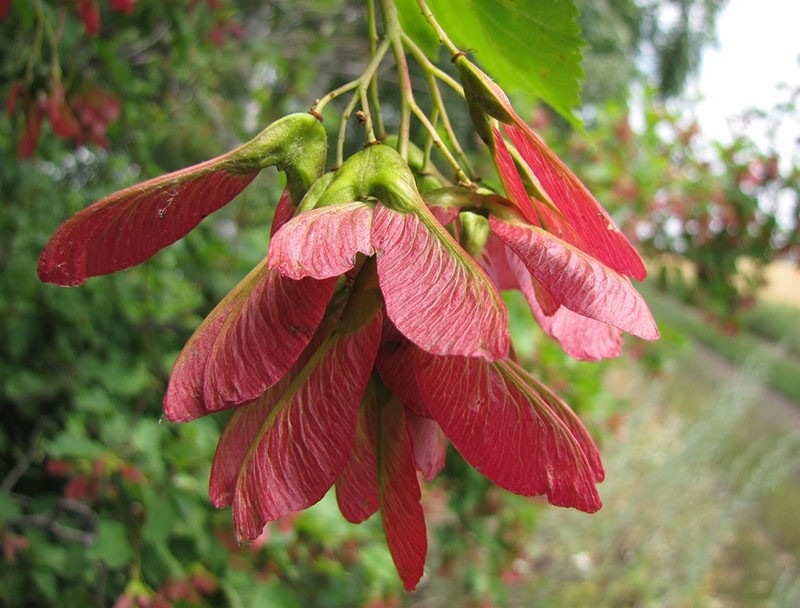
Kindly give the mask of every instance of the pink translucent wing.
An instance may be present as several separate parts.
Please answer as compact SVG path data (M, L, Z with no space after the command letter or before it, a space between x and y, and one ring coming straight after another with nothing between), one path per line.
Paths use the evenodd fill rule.
M424 355L418 370L419 381L426 403L448 438L467 461L480 472L495 483L513 492L524 495L546 495L551 504L573 507L588 512L595 512L602 506L595 486L596 475L580 443L550 406L538 394L535 389L513 372L506 362L486 362L481 359Z
M622 337L620 330L610 325L580 315L562 307L553 316L539 321L545 332L556 340L567 354L577 360L586 361L596 361L618 357L621 353Z
M354 202L317 208L301 213L282 226L273 236L269 247L270 268L277 268L282 275L296 279L311 277L319 279L342 275L355 266L357 254L371 255L373 251L370 241L370 229L372 221L373 206L365 203Z
M71 286L82 284L88 277L107 274L130 267L145 261L161 249L185 236L207 216L230 202L254 179L257 173L235 173L219 168L226 156L215 159L129 187L104 198L79 212L59 228L44 249L39 261L38 272L42 281Z
M332 278L318 281L308 278L295 281L284 277L275 271L268 271L263 281L259 283L235 315L230 316L215 342L206 367L203 396L207 409L225 408L249 401L257 397L286 374L309 343L325 312L334 290L336 279Z
M235 410L228 421L218 443L213 461L209 483L209 495L213 504L219 508L232 504L237 481L244 460L257 438L262 426L291 383L291 378L286 378L256 400Z
M238 536L243 540L250 540L258 536L266 523L290 512L304 509L319 501L330 488L343 469L350 455L354 442L360 401L370 374L380 338L381 315L376 313L351 334L333 336L323 344L304 370L282 396L261 425L241 464L233 497L233 515Z
M210 413L203 398L203 386L205 374L205 367L215 342L231 312L240 308L245 295L240 292L253 288L253 282L246 279L216 306L197 329L179 354L173 366L163 404L164 412L167 418L173 421L188 421ZM251 275L259 270L256 268Z
M417 347L402 335L390 321L385 320L383 327L383 336L376 360L375 367L381 379L389 389L403 404L421 416L431 416L425 406L417 385L415 368Z
M378 478L381 515L388 546L396 568L406 590L413 591L423 574L427 548L427 537L423 511L420 502L421 495L406 425L403 407L396 401L390 401L381 408L379 427L380 468Z
M185 346L174 365L164 402L164 412L171 420L184 421L255 399L286 374L309 343L323 316L335 286L335 278L318 281L309 278L295 281L268 269L264 260L214 309Z
M512 250L516 253L536 280L559 304L583 316L603 322L645 339L652 340L659 338L659 332L645 301L632 285L629 280L585 253L539 228L518 223L509 223L490 215L490 228Z
M446 459L447 440L438 423L431 418L422 417L407 409L406 418L416 467L428 481L433 480L444 467Z
M525 188L516 166L506 146L505 141L498 129L492 127L495 149L494 160L504 188L508 197L525 219L535 225L540 226L540 224L528 193Z
M431 205L428 207L432 214L440 224L444 226L456 220L460 210L458 207L450 207Z
M490 277L500 290L517 289L518 285L517 278L514 271L509 263L507 255L508 249L498 237L492 234L489 234L484 248L478 261L489 277Z
M508 361L507 365L520 377L526 381L546 403L570 431L586 456L597 482L603 482L605 474L600 455L597 447L583 423L580 419L562 399L549 388L529 373L516 362Z
M610 325L580 315L562 307L553 316L539 321L545 332L556 340L567 354L577 360L586 361L596 361L617 357L621 354L622 338L620 330Z
M337 503L343 516L352 523L361 523L377 511L379 504L378 492L376 447L377 443L377 416L374 392L368 391L362 402L354 445L346 466L335 482Z
M619 356L622 344L622 335L618 328L578 314L553 302L553 298L531 275L520 259L513 252L507 251L509 263L517 277L519 289L523 292L534 317L545 333L555 339L569 356L582 361L595 361Z
M274 213L270 231L270 238L286 223L293 217L296 210L296 206L291 198L288 187L283 190Z
M492 360L502 357L508 352L507 310L497 290L482 270L432 217L428 226L415 213L401 214L378 204L373 218L372 243L376 251L379 282L385 301L388 316L401 333L421 348L432 353L481 357Z
M542 188L560 211L565 221L580 236L580 242L571 243L584 250L618 272L642 280L647 275L643 261L626 237L617 227L601 205L582 183L527 125L519 120L514 124L504 126L506 131L516 147L539 181ZM559 236L570 242L571 230L565 230ZM551 221L558 217L551 213Z
M291 370L275 385L252 402L236 409L231 416L219 440L213 462L209 485L209 494L212 502L216 507L229 506L232 502L237 480L244 460L257 438L263 425L275 406L280 401L296 378L306 367L314 354L329 336L339 314L334 314L330 317L325 317L313 339Z
M516 258L518 265L524 269L529 279L532 293L539 304L544 315L551 316L555 315L559 310L563 308L541 284L538 280L528 273L524 265L515 254L509 252L510 257Z

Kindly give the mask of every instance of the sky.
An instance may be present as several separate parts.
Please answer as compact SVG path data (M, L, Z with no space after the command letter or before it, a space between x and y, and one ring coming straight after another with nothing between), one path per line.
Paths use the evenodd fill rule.
M787 101L789 93L778 88L779 83L787 84L792 90L800 86L800 0L730 0L718 19L717 30L718 46L709 48L704 54L697 86L701 100L693 110L706 141L731 142L730 120L753 108L768 110L777 103ZM754 130L746 132L762 149L777 152L781 168L786 171L800 160L800 107L793 117L782 121L773 147L766 136ZM786 196L779 199L779 220L786 225L792 224L792 201Z
M708 49L704 55L698 83L699 93L702 98L695 109L702 131L710 138L725 141L729 133L728 120L751 108L769 109L774 103L786 100L789 94L778 91L777 84L785 83L795 87L800 86L800 0L730 0L719 17L717 29L718 47ZM780 134L780 146L785 152L798 147L797 138L800 134L800 117Z

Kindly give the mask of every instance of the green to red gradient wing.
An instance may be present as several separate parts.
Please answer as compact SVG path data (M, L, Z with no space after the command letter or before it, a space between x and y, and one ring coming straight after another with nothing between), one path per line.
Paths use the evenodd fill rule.
M378 438L378 482L381 516L389 550L404 587L408 591L413 591L423 574L427 548L427 539L424 515L420 501L421 495L405 418L404 408L397 400L392 399L379 407Z
M184 421L253 400L279 381L292 367L311 340L322 319L335 287L335 278L318 281L311 279L291 280L268 268L265 259L239 283L208 316L187 343L174 364L164 402L164 412L171 420Z
M522 120L517 117L517 122L505 126L506 131L525 162L539 181L539 185L560 212L561 216L551 211L547 214L550 221L548 229L620 273L642 280L646 277L646 270L642 259L625 236L617 227L606 211L584 185L570 170ZM545 205L539 205L546 212Z
M242 173L231 169L232 165L226 162L232 153L123 189L100 200L79 212L59 228L44 249L39 261L38 274L42 281L68 286L80 285L89 277L107 274L131 267L145 261L161 249L177 241L193 229L207 216L233 200L258 175L258 170Z
M418 373L419 384L427 405L449 440L469 463L493 482L515 493L532 496L546 495L550 503L591 512L598 510L601 504L595 485L599 475L594 465L596 448L575 436L570 428L537 389L505 361L489 362L480 359L459 357L438 357L426 354L421 357Z
M403 214L377 204L372 223L372 244L376 252L379 283L386 305L387 315L402 334L421 348L435 354L453 354L485 358L491 360L505 356L509 346L506 309L497 289L481 269L431 215L429 225L414 213Z
M509 222L490 216L489 220L492 231L520 258L539 285L559 304L583 316L600 321L647 340L653 340L659 338L659 332L646 303L628 279L575 247L539 228L518 222Z
M293 511L305 509L321 499L345 467L354 443L360 401L369 378L380 338L382 314L376 309L364 323L348 332L334 332L318 349L276 400L267 393L260 408L255 401L252 410L230 421L233 427L220 442L215 460L219 479L211 485L218 498L228 500L233 477L232 502L235 527L240 540L250 540L258 536L266 523ZM226 449L231 449L231 455L224 454ZM238 457L244 450L243 455L237 466Z

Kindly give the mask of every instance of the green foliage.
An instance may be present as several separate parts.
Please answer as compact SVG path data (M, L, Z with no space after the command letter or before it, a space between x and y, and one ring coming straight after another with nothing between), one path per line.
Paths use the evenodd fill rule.
M797 370L800 365L800 358L786 347L796 341L798 333L796 323L797 311L788 311L782 318L784 323L781 339L751 333L744 329L732 334L721 331L703 312L682 306L672 298L662 293L660 297L648 290L654 314L665 324L676 328L683 333L693 337L734 364L742 365L754 358L762 362L764 366L764 379L770 385L795 403L800 403L800 387L797 381ZM772 328L777 328L781 316L771 322Z
M568 120L574 121L573 109L580 105L580 82L583 77L581 48L583 43L579 27L576 22L577 10L571 0L544 3L531 0L511 2L506 0L479 1L475 0L460 2L454 11L452 2L434 0L430 4L437 18L458 45L472 51L477 59L501 86L510 91L522 91L542 99Z
M789 355L800 358L800 311L797 307L785 304L779 304L771 302L760 302L759 304L743 313L741 319L742 329L752 333L767 341L771 341L786 349Z
M397 8L399 19L404 31L412 38L422 51L432 59L435 60L439 57L440 50L439 41L435 32L428 23L418 7L416 0L398 0L394 3Z
M536 566L536 579L513 594L519 606L699 606L718 601L727 606L792 605L799 595L793 559L798 545L781 545L785 530L795 536L798 526L792 507L800 444L779 422L764 438L758 411L764 406L760 385L760 373L767 367L752 360L712 391L707 390L710 382L723 380L719 375L700 373L705 359L687 351L680 359L677 369L660 381L628 374L628 392L637 398L638 408L627 413L618 433L606 445L603 511L589 518L569 511L549 510L540 515L536 537L529 543L529 563ZM765 517L758 507L765 502L784 505Z
M715 41L715 27L718 16L727 1L721 0L575 0L580 13L578 20L587 43L584 66L587 77L584 87L584 102L592 105L611 100L624 101L629 98L631 84L637 81L646 83L655 88L662 99L675 99L682 93L688 80L699 71L701 53Z
M631 84L637 80L640 76L636 61L642 39L641 24L643 12L639 4L633 0L577 0L576 4L579 11L578 22L586 42L583 65L586 76L582 89L582 97L585 104L592 105L609 100L624 100L629 97Z
M274 116L307 108L310 91L350 80L367 51L358 39L333 53L329 44L334 32L346 40L364 26L340 0L274 1L254 9L252 3L224 3L221 11L206 10L208 4L139 2L133 18L103 8L101 35L87 37L71 3L40 1L17 2L0 32L0 91L5 97L14 81L23 81L31 99L51 92L57 71L70 98L92 85L105 88L122 101L121 117L107 125L108 152L90 143L74 152L75 140L59 139L46 121L34 161L20 162L12 153L27 125L23 111L0 116L0 288L0 419L0 540L4 550L0 567L0 603L7 606L110 605L117 599L167 601L184 606L348 606L395 601L401 590L377 520L358 527L343 522L332 495L299 516L270 525L268 537L244 548L235 542L228 512L213 511L207 496L208 469L225 415L176 426L160 423L161 400L174 356L207 312L263 254L266 228L281 187L272 173L260 178L239 201L143 266L111 277L93 279L78 291L40 285L35 278L36 259L57 224L92 200L134 181L202 160L226 150ZM529 555L529 541L541 521L541 503L500 492L451 451L445 473L424 498L435 529L430 567L448 575L446 597L513 599L508 587L521 575L514 564ZM528 89L568 117L578 102L580 43L572 2L537 3L468 2L440 15L457 39L506 85ZM594 431L608 432L623 403L602 388L611 366L571 362L543 335L526 331L519 354L587 417ZM655 180L663 170L655 126L651 125L649 155L634 165L643 181ZM435 37L405 0L402 21L426 52L433 53ZM630 148L620 146L611 166L594 167L601 188L618 186ZM56 69L54 48L35 31L62 23ZM538 51L531 71L519 58L532 43ZM502 20L503 37L490 36L482 24ZM509 296L512 317L523 315L524 304ZM234 33L236 24L258 34L240 41ZM438 14L450 4L431 2ZM424 593L436 594L433 581Z
M658 88L662 97L673 97L681 91L689 75L699 70L702 49L715 39L715 23L718 14L727 0L672 0L668 2L646 2L647 10L653 17L655 21L648 26L653 29L648 33L656 55ZM672 16L670 20L661 21L661 14ZM665 10L662 4L667 4L669 8Z
M590 189L610 208L625 232L638 239L644 254L652 259L651 269L663 286L681 292L686 300L710 312L721 323L735 329L742 313L753 305L764 282L764 270L772 260L794 256L800 248L800 183L796 156L780 158L774 137L783 122L791 121L798 94L791 92L789 100L764 113L748 112L730 143L704 143L698 124L686 120L679 108L671 109L656 102L650 92L644 102L644 122L641 133L633 132L626 106L611 104L596 116L592 129L592 146L575 137L568 141L569 155ZM767 144L758 144L751 134L766 126Z

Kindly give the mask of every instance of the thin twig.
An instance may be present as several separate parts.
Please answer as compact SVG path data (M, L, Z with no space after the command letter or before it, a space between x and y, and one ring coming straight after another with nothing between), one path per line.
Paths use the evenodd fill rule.
M455 172L458 182L465 187L469 187L473 186L472 180L468 177L459 164L457 160L450 151L444 144L435 128L428 118L412 98L410 105L411 110L424 126L430 135L434 144L452 167Z
M383 139L386 135L383 123L380 105L376 78L371 78L369 86L369 92L371 100L372 112L372 116L378 138ZM376 53L378 37L375 10L374 0L367 0L368 16L368 31L370 56L374 57Z
M447 34L436 20L427 4L424 0L417 0L417 3L420 8L423 15L426 20L436 33L440 43L450 51L452 57L461 53L460 49L450 40Z
M464 95L463 86L446 72L442 70L431 61L411 38L407 34L403 33L403 43L409 50L417 61L425 71L431 73L437 78L441 80L459 94L463 99Z

